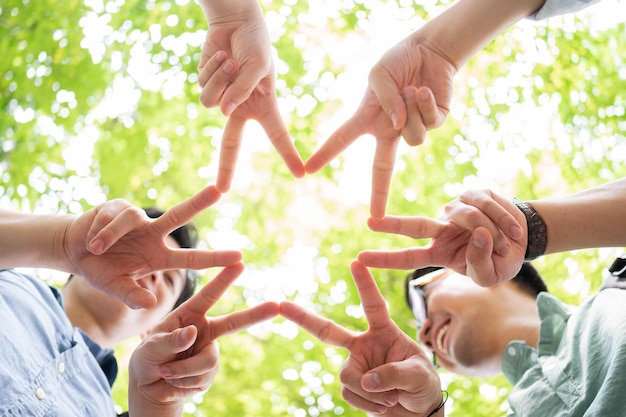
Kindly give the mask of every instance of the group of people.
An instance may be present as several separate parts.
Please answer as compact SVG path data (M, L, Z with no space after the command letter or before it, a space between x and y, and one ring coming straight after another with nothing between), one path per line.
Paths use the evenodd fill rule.
M620 416L626 413L620 394L626 384L625 334L626 291L609 286L575 309L548 294L546 284L529 262L538 256L584 248L626 246L626 178L566 196L534 201L515 201L490 191L469 191L447 205L440 218L385 216L385 210L396 148L402 136L411 145L421 144L427 130L442 126L450 107L453 77L473 55L504 30L522 18L542 19L588 6L592 0L461 0L387 52L373 68L360 108L304 164L278 112L269 38L261 9L255 0L199 0L209 26L199 65L200 100L206 107L219 106L227 119L222 142L217 182L165 212L138 208L122 200L111 200L79 216L35 215L0 209L0 305L0 350L4 359L0 365L0 416L31 415L96 416L115 415L109 387L118 373L112 349L128 337L144 335L129 364L129 416L181 416L185 397L207 390L218 370L219 354L216 339L281 314L325 342L347 349L350 354L340 374L345 402L374 416L444 416L447 396L425 348L433 352L442 367L464 375L485 376L502 372L514 386L509 402L511 416ZM370 328L363 333L354 333L291 302L269 302L213 319L205 314L243 270L240 251L194 249L193 217L217 201L230 188L244 124L250 119L258 120L296 178L319 170L362 134L371 133L378 139L373 169L369 227L375 231L431 239L429 246L390 251L364 250L350 266ZM406 298L419 326L418 342L402 332L392 320L369 267L413 270L406 282ZM60 291L23 272L17 267L48 267L68 272L72 276ZM222 266L215 278L196 292L193 270ZM624 267L615 269L615 275L625 274Z

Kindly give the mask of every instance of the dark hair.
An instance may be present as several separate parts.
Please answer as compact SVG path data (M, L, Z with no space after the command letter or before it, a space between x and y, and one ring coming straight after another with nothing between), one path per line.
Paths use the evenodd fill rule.
M196 246L198 238L197 231L193 224L189 223L176 229L169 234L181 248L193 248ZM197 286L198 278L194 270L187 270L185 283L180 295L175 304L174 309L176 308L190 298L194 293ZM157 218L164 214L162 210L153 207L144 209L149 218Z
M511 279L511 282L515 283L520 290L533 297L536 298L540 292L548 292L547 285L536 269L529 262L524 262L520 270L515 277ZM444 268L442 267L426 267L414 270L414 271L406 276L405 283L405 298L407 305L411 308L408 289L409 282L415 279L437 270Z

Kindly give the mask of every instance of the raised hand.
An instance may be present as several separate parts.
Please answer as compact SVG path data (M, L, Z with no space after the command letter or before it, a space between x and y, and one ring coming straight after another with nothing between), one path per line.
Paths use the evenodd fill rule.
M251 308L219 317L207 317L206 314L243 270L243 264L239 263L225 268L195 295L171 313L145 338L132 355L129 368L130 372L129 405L131 416L182 415L183 398L206 391L215 377L219 366L219 349L217 343L219 337L236 332L276 316L279 312L279 305L274 302L267 302Z
M388 216L382 219L368 219L368 226L375 231L399 234L416 239L428 238L432 239L428 246L394 250L379 251L369 250L361 252L358 256L359 261L371 267L394 269L414 269L429 266L444 266L464 275L470 276L478 285L489 286L513 278L519 270L524 259L527 243L527 227L524 215L512 202L488 190L465 192L457 199L447 204L443 214L437 220L419 216L409 217Z
M165 241L169 233L192 220L199 213L216 202L221 195L214 186L209 186L190 198L178 204L156 219L149 218L144 211L123 200L111 200L89 211L75 219L67 228L64 236L63 249L71 272L81 275L94 287L134 308L142 307L147 308L151 307L157 302L155 296L139 285L134 281L155 271L173 269L202 269L210 267L231 265L241 260L241 252L233 250L214 251L195 249L175 249L168 246Z
M202 89L200 99L205 108L219 105L223 114L229 116L221 144L219 170L216 184L219 191L226 192L230 187L246 121L252 119L259 122L292 174L298 178L304 175L304 166L279 112L275 86L275 73L269 36L262 12L256 2L231 2L217 12L207 5L203 5L209 26L206 39L202 47L198 82Z
M426 131L442 125L449 111L452 93L452 80L456 72L454 65L434 47L417 34L413 34L388 51L372 69L369 78L369 85L359 106L353 116L337 129L317 151L306 161L305 168L307 173L316 173L358 138L366 134L374 135L377 143L373 166L370 210L373 217L379 218L384 216L395 159L397 145L401 136L412 146L421 144L424 140Z
M426 416L440 404L442 398L439 377L436 371L418 344L404 333L391 319L387 310L385 302L368 268L356 261L351 264L351 271L362 301L363 308L369 327L367 331L360 333L355 333L346 329L331 321L318 316L294 303L286 301L281 303L281 315L298 325L325 343L345 348L350 352L350 356L344 364L340 376L342 384L342 395L347 403L368 413L402 417L415 416Z

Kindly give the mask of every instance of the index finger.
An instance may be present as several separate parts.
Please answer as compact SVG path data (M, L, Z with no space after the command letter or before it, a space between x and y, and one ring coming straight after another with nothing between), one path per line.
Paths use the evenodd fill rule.
M220 147L219 164L216 186L218 191L226 193L230 188L242 139L242 133L246 120L236 115L231 115L228 120L225 126Z
M205 315L210 308L217 302L226 290L237 278L243 272L244 268L243 263L239 263L226 267L214 278L200 289L200 291L178 308L189 309L192 313Z
M304 164L295 146L279 113L275 97L272 100L272 107L259 121L275 148L283 159L291 173L297 178L303 177L305 173Z
M287 301L282 301L280 307L280 314L284 317L296 324L323 342L336 346L345 348L349 350L355 337L353 333L332 321L313 314L297 304Z
M208 207L214 204L222 196L215 186L211 185L202 189L200 192L178 204L168 210L151 224L160 235L165 236L174 230L190 222L195 216Z
M280 313L280 308L278 303L274 302L265 302L254 307L232 313L224 316L211 319L212 331L212 336L216 339L225 335L237 332L274 317Z
M358 261L365 265L375 268L407 270L430 266L437 266L432 263L431 251L427 248L410 248L408 249L380 251L372 250L368 250L360 252L357 257Z
M326 141L305 163L305 171L310 174L315 173L321 169L331 161L357 139L357 138L366 133L358 122L357 118L354 115L338 128Z
M387 139L377 139L377 143L372 170L372 189L370 205L370 212L373 217L380 218L384 216L387 202L391 179L395 162L395 158L397 147L399 140L396 138L391 140Z
M414 239L433 238L437 236L445 226L441 221L420 216L386 216L382 218L370 218L367 222L369 228L374 231L381 232L392 233L406 236Z
M183 249L170 249L167 259L167 262L164 268L169 269L184 269L199 270L212 267L221 266L227 266L232 265L242 260L242 253L237 250L219 250L215 251L199 249L191 249L185 248Z
M380 291L369 269L363 264L354 260L351 264L351 270L353 278L358 290L366 319L371 329L384 327L390 324L391 320L387 309L385 300Z

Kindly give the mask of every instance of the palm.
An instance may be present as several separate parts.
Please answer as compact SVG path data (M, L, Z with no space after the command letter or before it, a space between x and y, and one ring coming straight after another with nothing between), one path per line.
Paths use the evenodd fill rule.
M342 392L346 401L355 407L373 413L377 408L377 404L384 404L384 396L388 393L397 393L397 401L391 406L386 406L385 415L407 416L424 411L424 407L429 407L433 396L439 394L439 382L436 372L417 343L402 332L389 316L384 300L373 278L367 269L357 262L353 262L351 269L362 303L369 328L366 332L356 334L330 321L314 315L296 304L288 302L281 303L281 314L302 327L324 342L346 348L351 354L342 369L340 378L344 387ZM388 365L397 365L410 362L414 369L423 370L416 374L417 379L408 386L398 383L387 389L366 391L362 386L364 375L374 370L378 371Z
M279 311L278 303L269 302L263 303L251 308L223 316L210 318L206 316L211 307L215 304L243 270L243 264L239 263L225 268L196 294L167 316L160 324L155 327L134 353L131 362L133 379L148 397L158 402L165 402L186 397L200 391L206 390L213 380L218 370L218 359L219 353L216 341L221 336L242 330L277 315ZM176 341L181 331L190 331L193 337L182 344ZM163 365L170 369L168 377L163 376Z

